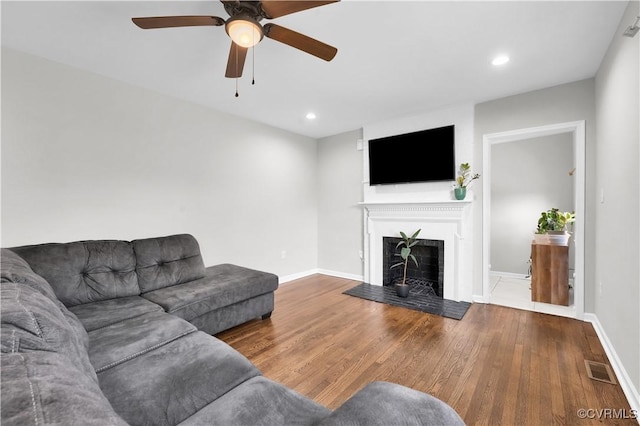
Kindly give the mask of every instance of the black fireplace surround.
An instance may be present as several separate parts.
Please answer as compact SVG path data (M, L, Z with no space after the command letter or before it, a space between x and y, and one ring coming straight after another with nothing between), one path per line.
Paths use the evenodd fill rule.
M412 254L415 256L418 263L418 267L410 260L407 267L407 283L413 286L412 292L420 291L420 287L427 294L431 294L443 298L444 270L444 241L440 240L422 239L418 239L416 245L412 247ZM383 237L383 286L389 286L401 281L403 274L403 267L390 268L391 266L402 261L399 255L400 249L395 247L402 239L395 237Z

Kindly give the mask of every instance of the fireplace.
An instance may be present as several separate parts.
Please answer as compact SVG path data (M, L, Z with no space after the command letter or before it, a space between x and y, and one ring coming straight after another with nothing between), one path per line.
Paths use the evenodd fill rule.
M418 264L417 268L414 262L410 260L407 267L407 283L413 287L412 291L430 294L439 297L443 297L444 275L444 240L418 239L416 245L412 247L412 253L416 258ZM399 250L395 248L401 240L400 238L390 237L383 237L383 286L393 285L402 280L403 272L403 267L390 268L392 265L403 261L398 255Z
M400 230L410 235L418 229L422 229L419 237L426 240L437 241L438 270L437 277L438 288L435 292L444 299L459 301L470 301L472 297L472 269L470 265L472 257L472 238L470 214L472 202L468 201L447 200L449 201L399 202L387 202L361 203L364 207L364 281L370 284L382 286L389 283L390 278L384 276L392 263L385 264L384 257L385 246L384 237L398 238ZM425 245L433 258L434 243L430 243ZM430 271L427 281L435 281L435 272ZM392 273L402 274L401 268L393 268ZM390 251L395 252L395 246L392 241ZM425 265L426 261L420 261L418 265ZM423 244L418 250L425 248Z

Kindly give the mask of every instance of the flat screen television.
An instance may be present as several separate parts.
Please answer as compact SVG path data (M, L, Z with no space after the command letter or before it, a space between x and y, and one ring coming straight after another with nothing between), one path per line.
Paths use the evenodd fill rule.
M403 134L369 140L368 144L369 152L369 185L376 185L455 180L455 148L454 125L429 129Z

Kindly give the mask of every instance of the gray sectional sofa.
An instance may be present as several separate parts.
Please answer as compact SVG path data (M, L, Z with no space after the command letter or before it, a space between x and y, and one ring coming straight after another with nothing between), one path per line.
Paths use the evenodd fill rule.
M254 318L267 318L274 309L274 292L278 285L278 277L272 274L228 264L205 268L197 241L190 234L130 241L105 240L45 244L4 249L1 253L1 425L8 425L164 425L407 424L464 424L454 410L436 398L399 385L382 382L371 383L333 412L296 392L266 378L244 356L211 335Z

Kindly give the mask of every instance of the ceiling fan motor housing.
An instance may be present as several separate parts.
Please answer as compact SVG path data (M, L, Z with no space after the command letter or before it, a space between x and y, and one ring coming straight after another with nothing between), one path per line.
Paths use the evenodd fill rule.
M226 11L232 18L241 15L247 16L252 18L256 21L260 21L264 18L270 18L264 11L262 7L261 1L222 1L224 7Z

